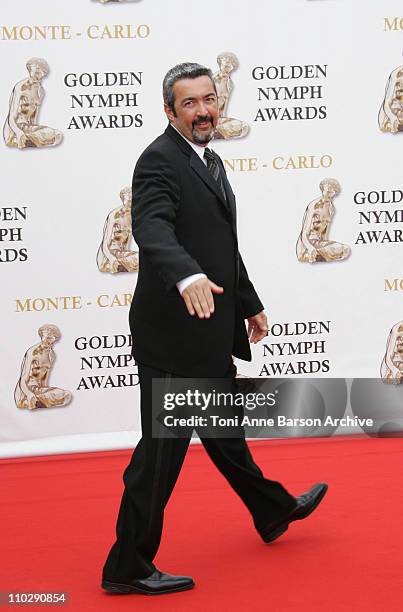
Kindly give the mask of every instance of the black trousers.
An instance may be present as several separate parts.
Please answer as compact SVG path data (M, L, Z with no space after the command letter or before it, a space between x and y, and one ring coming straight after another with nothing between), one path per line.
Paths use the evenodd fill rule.
M155 569L153 561L159 546L162 532L164 509L175 485L189 445L191 435L187 438L153 438L151 434L152 428L152 379L169 376L165 372L140 364L138 365L141 394L141 410L142 436L123 475L125 487L121 502L116 529L117 538L110 551L103 569L103 578L116 582L146 577L152 574ZM211 459L248 508L256 527L261 527L285 515L295 507L296 501L280 483L266 479L254 461L244 438L201 438L201 442ZM236 370L233 365L226 375L233 380ZM235 380L232 384L235 391Z

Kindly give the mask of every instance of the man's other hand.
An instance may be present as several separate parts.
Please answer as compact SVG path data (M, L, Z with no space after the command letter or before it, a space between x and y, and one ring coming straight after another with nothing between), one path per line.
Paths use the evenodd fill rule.
M208 319L214 312L214 304L213 293L218 294L222 294L225 290L211 281L207 278L202 278L190 284L182 293L182 297L184 300L188 311L191 316L196 314L201 319L205 318Z
M261 340L268 335L268 320L266 315L264 311L260 312L252 317L248 318L248 336L251 344L257 343Z

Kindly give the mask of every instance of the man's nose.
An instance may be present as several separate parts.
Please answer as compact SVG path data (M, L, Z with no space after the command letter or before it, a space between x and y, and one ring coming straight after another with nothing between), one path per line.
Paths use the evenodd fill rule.
M208 115L208 109L206 104L202 101L200 101L198 105L197 112L197 114L203 116Z

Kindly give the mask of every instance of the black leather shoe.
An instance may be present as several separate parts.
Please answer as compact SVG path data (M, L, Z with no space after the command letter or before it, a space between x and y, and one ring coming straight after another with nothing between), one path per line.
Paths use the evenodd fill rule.
M162 572L157 569L149 576L142 579L134 579L124 583L114 582L104 579L102 581L102 588L107 591L112 593L123 594L137 593L142 594L153 595L169 593L187 590L192 588L196 585L190 576L177 576Z
M288 525L294 521L303 519L309 516L316 508L322 500L328 489L328 485L324 483L318 483L312 487L309 491L296 498L297 504L295 508L285 517L269 524L263 529L258 530L264 542L268 543L273 541L282 535L288 529Z

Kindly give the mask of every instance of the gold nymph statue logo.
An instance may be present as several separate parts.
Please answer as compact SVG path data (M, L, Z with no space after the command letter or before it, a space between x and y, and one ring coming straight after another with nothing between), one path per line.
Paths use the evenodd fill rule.
M233 87L231 76L232 71L239 67L239 63L235 54L230 52L223 52L218 55L217 60L219 70L212 76L217 90L218 99L219 115L218 123L216 128L214 137L217 139L231 139L245 136L249 130L249 126L246 122L233 118L227 116L227 111L229 100Z
M99 271L107 273L138 272L138 252L131 249L130 244L132 240L132 219L131 214L132 192L131 187L126 187L121 190L120 195L122 205L112 210L108 215L104 225L102 241L97 254L97 263Z
M54 343L60 339L61 335L59 328L55 325L45 324L38 329L38 333L40 338L40 342L29 348L26 352L22 362L20 376L15 389L14 395L16 406L21 409L26 408L32 410L40 408L48 408L67 405L72 400L72 394L68 391L54 386L50 386L49 381L50 376L56 356L53 350Z
M393 70L389 77L386 87L384 100L379 112L378 121L380 130L384 132L396 133L403 130L403 65Z
M49 67L46 61L40 58L32 58L27 61L26 67L30 76L20 81L14 86L9 103L9 112L3 129L4 139L7 146L22 149L30 147L40 148L54 146L60 143L63 137L61 132L53 128L40 124L39 119L40 108L45 94L42 84L42 79L49 73Z
M395 384L399 384L403 383L403 321L400 321L392 327L388 337L385 355L381 365L381 374L382 380L386 383Z
M340 193L341 188L339 182L335 179L327 178L321 181L320 186L322 196L309 203L305 211L302 224L302 229L297 242L296 249L297 258L301 262L305 262L310 263L340 261L346 259L350 253L350 247L344 244L329 239L330 228L335 209L333 202L333 198Z

